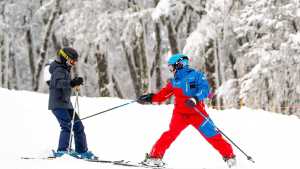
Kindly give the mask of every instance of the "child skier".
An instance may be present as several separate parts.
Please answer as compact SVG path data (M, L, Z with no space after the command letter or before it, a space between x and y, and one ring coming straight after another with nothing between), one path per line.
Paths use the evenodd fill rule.
M49 85L49 103L48 107L53 113L57 119L60 125L61 129L58 148L56 153L54 153L55 157L60 157L68 152L69 143L72 117L75 112L70 99L72 90L72 88L79 88L79 86L83 84L83 77L78 77L71 79L70 73L71 69L77 62L78 58L78 54L75 49L67 47L61 49L57 52L57 56L55 60L51 64L49 70L51 74L51 77ZM76 113L75 118L76 122L73 127L75 144L75 151L70 152L69 151L70 155L78 157L84 159L93 160L98 158L90 151L88 151L87 143L83 125Z
M229 167L236 165L236 160L231 145L224 140L219 132L215 130L212 121L206 121L194 108L199 110L206 116L208 117L203 100L208 96L210 88L207 79L203 73L189 68L189 62L188 57L182 54L176 54L171 56L168 61L169 69L173 74L174 76L169 83L156 94L151 93L139 97L138 102L142 104L157 102L159 103L164 101L174 95L175 97L175 101L173 113L171 121L169 125L169 130L163 133L154 145L151 151L142 162L145 165L156 167L163 167L165 164L162 160L165 152L181 132L184 129L189 125L191 125L197 129L200 133L221 155Z

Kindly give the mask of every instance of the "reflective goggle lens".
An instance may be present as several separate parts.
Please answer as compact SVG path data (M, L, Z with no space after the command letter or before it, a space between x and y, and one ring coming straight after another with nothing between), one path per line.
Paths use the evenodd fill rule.
M168 68L170 72L174 72L175 70L174 65L168 65Z
M71 58L69 62L71 65L75 65L77 61L72 59Z

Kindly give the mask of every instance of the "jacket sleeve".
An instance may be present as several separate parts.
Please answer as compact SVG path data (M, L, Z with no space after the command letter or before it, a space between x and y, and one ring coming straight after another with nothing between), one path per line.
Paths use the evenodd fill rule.
M49 83L53 83L52 82L54 83L51 85L55 85L52 87L59 89L69 88L71 87L70 84L70 80L67 80L69 79L65 76L67 76L65 72L61 71L57 70L59 71L55 71L54 73L55 74L51 76L54 78L50 81L53 81Z
M200 101L204 100L208 95L210 90L210 87L205 75L201 72L198 72L197 75L197 88L196 99L197 97L198 101Z
M170 81L167 85L158 92L152 97L152 102L156 102L160 103L166 100L172 96L173 94L173 90L171 82Z

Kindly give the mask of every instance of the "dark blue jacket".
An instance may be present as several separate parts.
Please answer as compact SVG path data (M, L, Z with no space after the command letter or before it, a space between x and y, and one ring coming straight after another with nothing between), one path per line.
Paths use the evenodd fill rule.
M70 67L69 67L65 64L58 63L57 61L53 61L50 66L49 71L51 75L51 78L49 88L49 101L48 108L49 110L53 110L58 108L67 109L73 109L73 107L70 99L72 91L72 89L70 85L71 78L70 71Z

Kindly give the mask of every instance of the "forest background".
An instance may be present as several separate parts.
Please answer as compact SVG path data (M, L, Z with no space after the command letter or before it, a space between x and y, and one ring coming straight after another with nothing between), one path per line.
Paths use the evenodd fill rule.
M80 95L92 97L115 97L133 99L144 93L157 91L166 84L171 75L168 71L166 61L171 54L184 53L190 57L192 67L205 72L216 96L207 104L219 109L247 107L300 116L300 32L300 0L79 0L0 0L0 86L9 89L48 92L48 88L43 79L43 68L49 59L54 59L59 48L66 46L73 46L80 54L79 63L75 68L73 76L83 76L85 81Z

